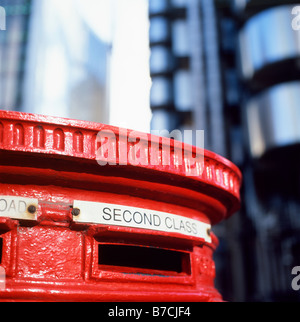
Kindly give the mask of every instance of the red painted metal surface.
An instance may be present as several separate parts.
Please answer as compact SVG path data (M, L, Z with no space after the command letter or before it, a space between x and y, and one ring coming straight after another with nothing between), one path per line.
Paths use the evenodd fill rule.
M98 131L112 131L116 133L118 148L123 144L128 145L129 149L133 146L124 139L131 131L94 123L12 112L0 111L0 196L29 198L39 200L35 215L29 213L25 221L1 214L1 210L9 207L6 199L0 203L0 265L6 272L6 288L0 290L0 300L11 301L27 300L34 301L221 301L222 297L214 287L215 267L212 257L218 242L216 236L208 231L209 241L178 233L112 225L76 222L72 208L75 200L112 204L146 209L173 214L213 225L227 218L239 209L240 201L239 191L241 183L241 173L232 163L213 153L205 150L204 167L197 176L186 177L186 158L181 166L177 165L171 148L171 163L167 166L162 164L161 138L157 138L156 165L114 165L100 166L96 161L96 153L99 148L97 137ZM122 264L117 256L129 250L140 256L142 250L164 262L164 255L158 253L150 254L149 249L170 251L168 261L173 262L174 270L168 262L152 266L153 261L137 268L136 258L131 259L131 264L124 259ZM17 198L10 206L12 212L23 206ZM151 137L143 134L145 142ZM116 256L111 253L117 249ZM150 152L146 144L145 151ZM188 150L194 147L185 146Z

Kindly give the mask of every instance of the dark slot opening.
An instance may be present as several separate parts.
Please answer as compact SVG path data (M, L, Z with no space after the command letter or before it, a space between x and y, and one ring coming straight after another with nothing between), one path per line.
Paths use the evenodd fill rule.
M0 266L2 263L2 259L3 245L3 240L0 236Z
M181 252L149 247L141 246L115 245L108 244L98 244L98 261L99 265L117 266L141 269L156 270L190 274L190 258L189 254Z

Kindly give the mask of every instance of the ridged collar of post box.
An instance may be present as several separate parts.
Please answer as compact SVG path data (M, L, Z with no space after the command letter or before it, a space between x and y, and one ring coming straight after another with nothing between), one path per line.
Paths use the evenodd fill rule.
M154 199L160 201L203 211L209 218L213 225L236 212L240 205L240 191L242 177L238 168L228 160L209 151L204 150L199 154L200 150L194 147L177 141L164 139L156 136L96 123L76 120L6 111L0 111L0 170L3 183L10 183L13 179L15 184L64 186L64 187L112 192L142 198Z

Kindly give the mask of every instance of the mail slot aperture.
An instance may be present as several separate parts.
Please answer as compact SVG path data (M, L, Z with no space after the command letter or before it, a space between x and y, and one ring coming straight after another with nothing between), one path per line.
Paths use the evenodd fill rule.
M98 244L98 264L102 266L106 266L107 269L118 267L121 273L123 268L134 268L136 273L143 272L150 275L154 274L158 275L161 270L161 274L166 275L166 272L173 273L181 273L189 275L191 274L190 263L190 255L187 253L155 247L150 247L133 245L111 244Z

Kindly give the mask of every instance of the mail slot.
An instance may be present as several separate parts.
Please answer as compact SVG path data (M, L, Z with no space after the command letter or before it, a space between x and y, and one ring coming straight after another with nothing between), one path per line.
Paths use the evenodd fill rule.
M0 300L7 301L162 301L221 301L222 297L214 287L215 269L213 254L218 244L217 238L212 231L212 227L238 210L240 203L241 174L237 167L227 160L211 152L161 137L94 123L13 112L0 111L0 266L5 275L5 287L0 288Z

